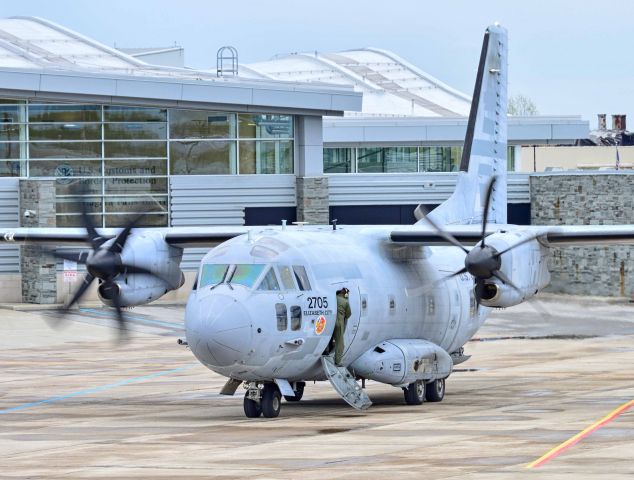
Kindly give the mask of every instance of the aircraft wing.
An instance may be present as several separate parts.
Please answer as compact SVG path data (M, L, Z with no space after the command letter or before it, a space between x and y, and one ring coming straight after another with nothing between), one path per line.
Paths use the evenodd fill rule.
M85 228L24 228L20 227L0 230L0 243L12 243L38 245L71 246L82 246L88 244ZM232 226L226 227L172 227L147 229L149 231L162 233L166 242L172 245L182 247L193 247L212 246L247 232L252 227ZM113 238L123 229L117 228L97 229L101 238L108 239Z
M548 246L603 245L621 244L626 245L634 245L634 225L581 225L559 226L526 226L489 224L486 230L486 236L497 232L522 230L531 233L542 243ZM433 228L424 226L414 228L393 230L390 234L390 239L396 243L430 246L450 246L450 242ZM449 225L442 228L445 232L449 233L465 246L473 246L481 239L481 227L476 225L453 226Z

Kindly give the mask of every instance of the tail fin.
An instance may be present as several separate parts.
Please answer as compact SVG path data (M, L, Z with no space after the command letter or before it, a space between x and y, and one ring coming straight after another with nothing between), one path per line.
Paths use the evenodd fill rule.
M493 192L489 217L489 223L507 223L507 181L506 177L507 149L507 31L497 24L486 28L471 107L460 167L461 172L454 193L431 213L432 219L442 224L463 224L480 223L482 219L486 190L491 177L496 176L497 180ZM417 210L416 216L421 222L422 216Z

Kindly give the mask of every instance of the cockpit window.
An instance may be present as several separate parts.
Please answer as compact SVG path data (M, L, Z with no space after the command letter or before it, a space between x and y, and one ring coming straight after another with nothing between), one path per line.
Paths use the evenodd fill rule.
M311 290L311 286L304 266L293 266L293 270L296 278L299 285L300 290L304 291Z
M238 284L243 285L250 288L253 287L255 282L258 278L266 266L262 264L243 264L241 265L237 265L233 274L229 280L228 278L228 282L232 284Z
M201 288L210 285L214 285L222 282L228 269L229 265L225 264L203 264L199 283Z
M286 305L278 302L275 306L276 308L277 330L280 331L284 331L287 329L288 323L287 309Z
M256 290L266 290L270 291L272 290L279 291L280 289L278 281L273 268L270 268L267 273L262 280Z
M295 331L301 329L302 317L302 312L301 307L297 306L291 306L290 313L291 311L291 329Z
M279 268L281 279L282 284L285 290L296 290L294 279L293 281L293 274L288 266L280 266Z

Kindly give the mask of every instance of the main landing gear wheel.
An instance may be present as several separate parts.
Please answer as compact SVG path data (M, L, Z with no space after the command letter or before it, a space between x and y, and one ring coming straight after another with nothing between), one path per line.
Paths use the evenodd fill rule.
M263 416L269 418L274 418L279 415L281 407L281 394L276 384L274 383L266 383L262 391L261 408Z
M404 396L405 400L408 405L420 405L424 402L426 389L423 381L419 380L414 382L403 388Z
M439 402L443 400L445 393L445 379L438 379L428 383L426 389L425 397L427 401L432 402Z
M295 395L293 396L288 395L284 395L285 400L289 402L297 402L301 400L303 396L305 384L305 382L297 382L295 385L295 390L294 388Z
M243 403L244 410L246 417L251 418L258 418L262 413L262 409L261 404L256 401L248 398L248 391L245 395Z

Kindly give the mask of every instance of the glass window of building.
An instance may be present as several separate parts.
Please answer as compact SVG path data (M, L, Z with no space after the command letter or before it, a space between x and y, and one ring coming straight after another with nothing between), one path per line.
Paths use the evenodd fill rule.
M174 175L180 175L231 174L236 173L236 141L170 141L170 173Z
M28 116L29 122L48 123L89 122L100 122L102 119L102 109L100 105L46 104L29 104L28 110L29 112Z
M58 201L57 222L58 226L80 226L83 200L89 202L88 212L98 227L121 226L142 214L139 226L169 225L168 202L169 175L266 174L284 174L294 172L294 117L290 115L268 114L252 114L139 106L42 102L32 103L10 99L0 99L0 176L19 176L56 179L56 192Z
M239 134L240 138L258 139L263 138L293 138L293 116L289 115L261 114L239 114Z
M230 113L190 110L170 109L170 138L177 139L223 138L224 139L236 137L236 115Z
M462 147L420 147L419 164L419 172L451 172L459 170L462 151Z
M282 174L293 173L293 149L291 141L246 141L240 140L240 157L239 174Z
M352 173L354 165L354 154L357 149L349 148L323 148L324 162L324 173Z
M25 102L21 102L11 99L0 99L0 176L9 176L13 177L26 176L27 154L26 133L26 110Z
M416 147L371 147L367 148L359 148L357 154L357 164L359 173L375 173L373 172L388 173L417 172L418 168L418 152Z
M108 105L104 107L104 121L109 122L167 122L167 110L164 108L150 107L124 106Z

